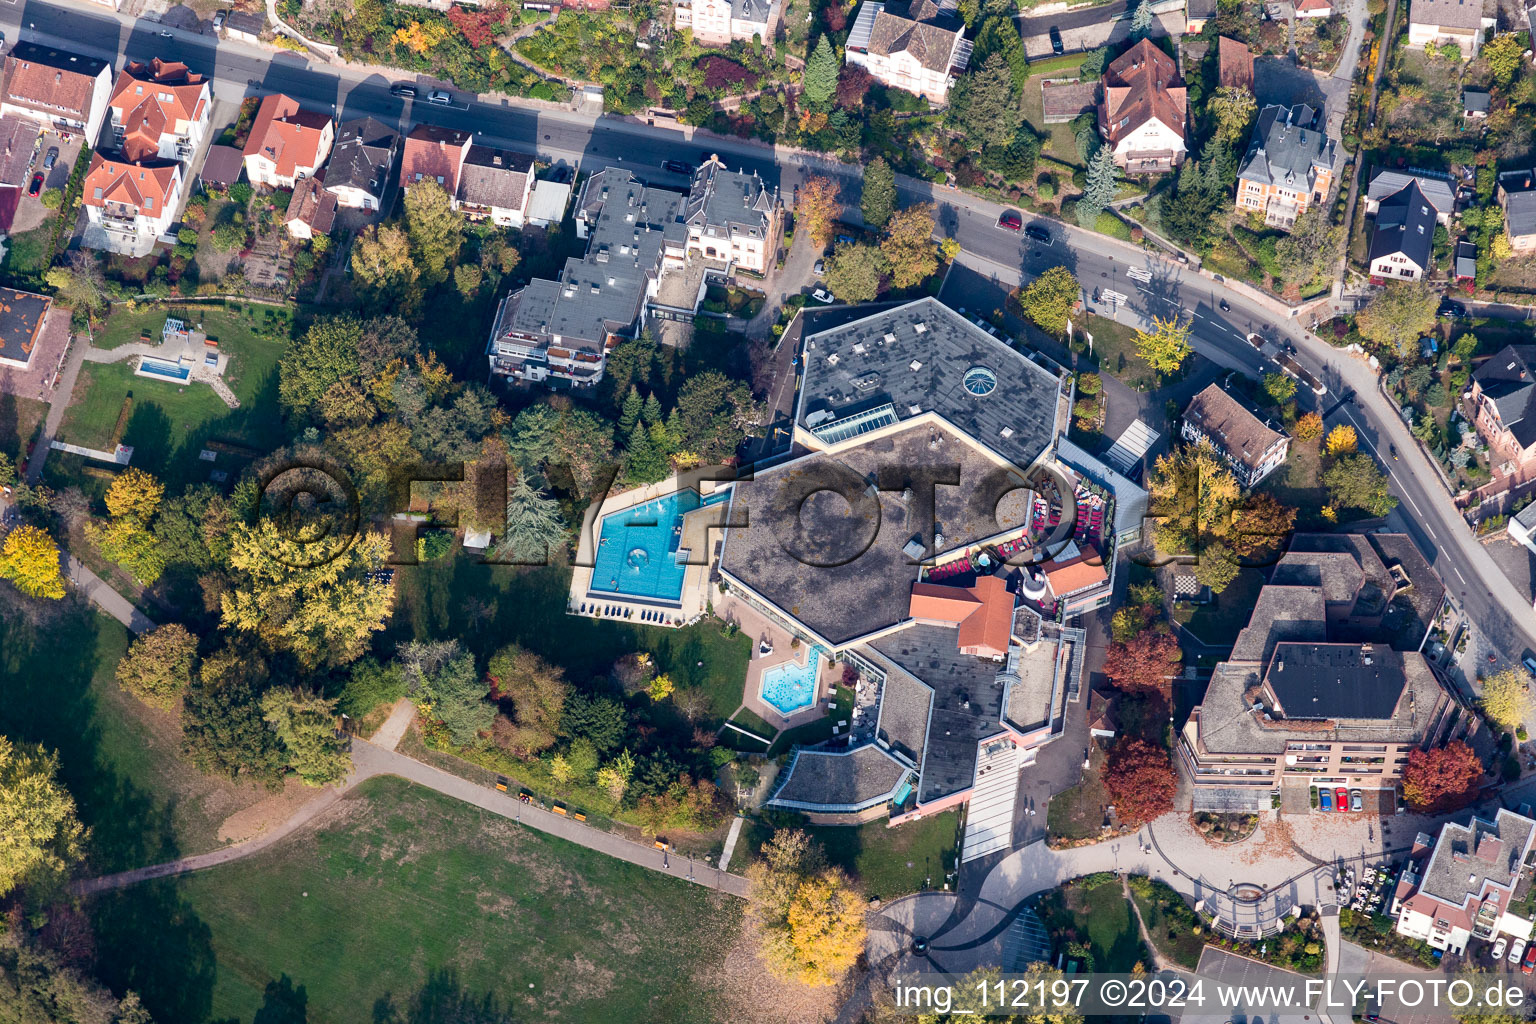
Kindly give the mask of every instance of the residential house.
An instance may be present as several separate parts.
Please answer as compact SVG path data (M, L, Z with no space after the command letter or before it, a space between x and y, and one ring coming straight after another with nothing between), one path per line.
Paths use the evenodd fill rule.
M1181 436L1190 443L1209 442L1229 465L1238 481L1245 488L1252 488L1286 461L1289 437L1281 428L1264 418L1214 382L1194 397L1184 412L1181 422Z
M1296 17L1300 19L1315 18L1326 18L1332 16L1335 12L1332 0L1297 0L1294 7Z
M0 115L15 115L28 118L54 130L82 134L89 145L96 146L107 113L108 101L112 91L112 62L72 53L34 42L17 42L6 55L4 93L0 98Z
M1502 934L1523 942L1530 939L1534 922L1516 909L1515 891L1527 871L1527 861L1536 832L1536 820L1501 806L1491 820L1473 815L1466 826L1456 822L1444 823L1436 840L1420 832L1411 850L1408 863L1397 879L1391 907L1397 933L1453 954L1464 954L1470 939L1491 940Z
M315 177L301 179L296 185L284 218L285 225L292 237L303 240L311 239L316 235L328 235L332 228L338 203L337 197Z
M1497 195L1499 205L1503 210L1507 234L1514 252L1529 252L1536 249L1536 171L1506 171L1498 176Z
M1437 211L1420 189L1417 181L1411 181L1408 185L1379 202L1367 262L1373 279L1421 280L1432 270L1434 237L1437 226Z
M384 191L399 141L398 133L370 116L343 123L338 129L336 141L325 175L325 189L333 195L338 206L351 209L382 210Z
M1186 0L1186 27L1185 34L1197 35L1203 32L1207 22L1215 17L1217 9L1216 0Z
M1496 19L1484 16L1485 0L1410 0L1408 46L1422 47L1428 44L1443 45L1449 43L1458 46L1464 58L1470 59L1476 56L1482 44L1486 30L1494 27Z
M401 161L401 187L407 188L421 181L434 181L446 191L451 198L457 196L460 174L472 144L472 133L424 124L418 124L405 138Z
M469 148L459 174L458 189L452 204L471 220L490 220L499 226L518 228L523 226L534 179L532 156L476 145Z
M148 62L130 62L119 75L109 103L110 119L114 147L130 162L159 160L190 161L206 137L213 103L210 80L205 76L191 72L185 64L165 61L157 57Z
M1377 214L1381 201L1398 193L1411 183L1416 183L1422 196L1435 210L1437 223L1448 225L1455 208L1455 185L1448 175L1414 169L1404 172L1377 167L1373 172L1366 196L1366 213L1372 215Z
M130 163L96 152L92 156L83 185L83 203L87 216L87 225L81 245L137 257L149 254L157 240L173 223L182 195L183 175L181 163L160 160L144 163Z
M1464 117L1468 119L1483 119L1488 117L1491 109L1491 94L1485 89L1464 88L1462 93Z
M589 240L585 257L568 259L558 280L535 279L501 300L486 348L491 375L513 381L576 387L593 386L602 380L608 352L625 338L636 335L646 301L655 296L664 263L680 267L686 259L687 229L682 217L685 197L679 193L648 187L624 169L608 168L589 177L583 184L575 216L578 237Z
M1486 360L1472 373L1470 393L1464 401L1473 414L1473 424L1490 447L1490 463L1507 474L1526 468L1536 459L1536 345L1508 345Z
M245 42L254 45L259 44L266 27L265 14L259 11L249 13L232 10L226 13L222 30L225 38L229 40Z
M324 164L331 150L334 139L334 122L327 113L302 109L298 101L282 94L272 94L263 98L244 149L244 161L247 178L251 184L277 188L293 188L299 179L315 175Z
M209 188L227 188L239 180L244 166L244 155L241 149L230 146L212 145L208 150L202 166L198 172L198 179Z
M1276 105L1267 106L1260 111L1249 147L1239 172L1236 201L1238 210L1263 211L1267 224L1288 229L1313 204L1324 203L1333 184L1337 145L1323 130L1319 111L1305 104L1287 108Z
M1217 665L1199 706L1193 709L1178 741L1179 760L1191 780L1194 810L1259 810L1283 790L1335 789L1393 790L1412 751L1427 744L1462 735L1466 725L1420 648L1443 604L1445 587L1406 534L1295 535L1257 599L1246 628L1240 631L1226 660Z
M536 181L530 197L528 211L525 217L526 225L546 229L562 221L570 204L572 189L570 183L558 182L545 179Z
M878 81L939 103L946 102L949 89L956 78L967 69L973 45L964 38L962 28L907 17L887 9L888 4L867 0L862 5L845 45L845 57L848 64L862 66Z
M1536 554L1536 502L1532 502L1508 520L1507 529L1510 538L1523 545Z
M1186 156L1187 91L1173 58L1144 38L1111 63L1105 72L1098 112L1098 130L1112 150L1115 163L1129 174L1162 173L1180 166Z
M1221 35L1218 39L1218 81L1220 86L1247 90L1251 93L1254 83L1254 55L1245 43Z
M717 155L713 155L695 171L684 214L688 230L688 254L726 264L764 276L774 264L783 220L783 208L776 189L769 189L755 172L729 171Z
M751 41L755 37L765 43L772 43L780 13L780 0L678 0L674 7L674 29L692 29L694 40L702 45L723 46L735 40Z
M51 299L47 296L0 286L0 365L24 369L29 368L51 306Z

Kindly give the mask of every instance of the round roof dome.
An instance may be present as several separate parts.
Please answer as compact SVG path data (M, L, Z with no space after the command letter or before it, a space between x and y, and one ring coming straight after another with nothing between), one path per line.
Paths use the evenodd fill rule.
M988 367L977 365L967 370L963 379L963 386L968 393L976 397L984 397L992 392L996 387L998 382L995 372Z

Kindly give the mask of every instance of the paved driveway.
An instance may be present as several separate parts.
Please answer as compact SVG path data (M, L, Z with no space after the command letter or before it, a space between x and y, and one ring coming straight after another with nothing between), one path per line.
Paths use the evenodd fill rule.
M1130 17L1127 11L1127 3L1123 1L1077 11L1019 19L1027 56L1032 60L1052 56L1053 49L1049 34L1051 27L1057 27L1061 34L1065 53L1087 52L1108 45L1126 42L1130 31ZM1155 17L1150 35L1177 37L1182 34L1186 26L1185 14L1181 11Z

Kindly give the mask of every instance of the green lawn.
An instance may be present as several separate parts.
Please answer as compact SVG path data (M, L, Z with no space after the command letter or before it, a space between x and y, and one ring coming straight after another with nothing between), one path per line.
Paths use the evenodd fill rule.
M1137 962L1151 966L1138 927L1117 875L1105 873L1070 882L1043 895L1037 907L1037 912L1054 940L1061 942L1077 941L1087 945L1093 957L1095 970L1101 972L1129 972Z
M859 826L804 826L806 832L822 845L830 863L847 871L859 881L866 895L887 901L930 888L941 888L945 873L954 869L958 848L959 812L948 811L891 828L885 818ZM754 855L771 836L774 829L762 822L755 822L743 840Z
M1205 643L1219 645L1232 643L1240 630L1247 625L1265 578L1263 570L1255 568L1246 568L1239 571L1237 578L1209 604L1197 605L1181 602L1175 606L1174 618Z
M1192 930L1199 923L1192 909L1178 893L1165 883L1156 880L1132 878L1130 888L1148 938L1161 955L1190 970L1196 969L1205 941Z
M11 457L13 462L18 462L26 442L32 438L47 412L48 405L40 400L29 398L20 398L8 393L0 393L0 451Z
M6 249L3 261L0 261L0 271L13 277L39 279L47 268L46 261L53 239L55 214L50 214L45 223L35 229L10 236L6 241Z
M489 1002L513 1020L705 1022L713 1017L712 980L739 928L741 902L545 835L395 778L365 782L321 827L238 864L130 889L95 901L99 962L109 985L137 989L158 1020L194 1022L210 1019L368 1023L395 1019L461 1020L471 1014L413 1015L410 1007L423 992L447 988L477 1006ZM308 1011L288 1016L295 1002Z
M1051 797L1047 809L1047 828L1052 837L1071 840L1089 839L1101 834L1104 817L1103 807L1110 800L1102 784L1101 775L1105 755L1096 743L1090 748L1090 768L1085 770L1079 783Z
M1157 385L1158 376L1137 352L1135 340L1137 332L1135 328L1097 315L1089 315L1087 330L1093 337L1092 355L1098 362L1101 371L1112 375L1137 390L1148 390ZM1087 341L1079 334L1074 337L1073 348L1087 348Z
M1074 167L1080 167L1082 163L1070 122L1048 124L1044 122L1041 82L1044 78L1069 77L1058 70L1050 70L1050 60L1030 64L1031 76L1025 84L1021 104L1026 120L1043 136L1042 153ZM1052 172L1057 179L1058 190L1063 184L1072 189L1070 172L1063 173L1061 169L1041 165L1036 173ZM1073 55L1071 69L1074 73L1083 61L1082 55Z
M212 439L269 450L284 437L276 393L276 365L285 348L289 325L288 310L274 310L278 315L269 319L264 307L252 307L254 315L215 308L198 310L198 319L231 357L225 379L241 402L240 409L230 410L208 385L197 383L181 385L133 375L134 359L108 364L87 363L82 367L72 403L59 432L62 439L88 447L108 448L126 398L134 400L121 442L135 447L133 464L162 477L172 489L206 479L211 465L198 459L198 452ZM116 344L136 341L147 323L156 337L166 314L162 310L147 317L144 313L114 315L102 337L115 330Z
M1259 489L1269 491L1277 500L1298 510L1296 527L1300 530L1321 528L1327 526L1321 515L1321 508L1328 504L1328 493L1321 481L1320 440L1302 442L1292 440L1286 462L1259 484Z

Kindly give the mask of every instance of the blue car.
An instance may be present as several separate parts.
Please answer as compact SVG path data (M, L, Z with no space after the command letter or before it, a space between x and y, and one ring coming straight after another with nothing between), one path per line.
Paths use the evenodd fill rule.
M1327 789L1319 789L1319 802L1322 811L1331 811L1333 807L1333 797L1331 792Z

